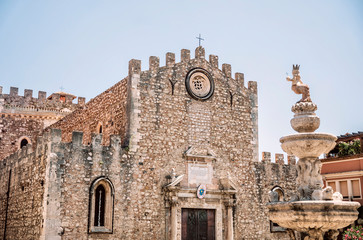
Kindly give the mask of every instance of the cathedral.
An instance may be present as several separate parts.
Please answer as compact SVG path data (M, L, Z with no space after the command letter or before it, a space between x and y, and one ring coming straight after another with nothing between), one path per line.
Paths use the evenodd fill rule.
M158 57L150 56L148 70L141 71L141 61L133 59L129 61L128 76L86 103L84 98L78 97L78 103L72 103L77 96L62 92L54 93L47 97L45 92L39 92L38 98L32 97L32 90L24 90L24 96L19 96L17 88L11 88L8 95L0 90L0 239L7 240L31 239L54 240L138 239L175 240L290 239L287 230L268 220L266 204L269 200L269 191L277 192L280 200L288 201L295 190L296 169L295 158L289 156L286 164L282 154L276 154L275 161L271 162L271 153L264 152L259 161L258 134L258 110L257 83L252 81L245 84L243 72L232 75L231 65L223 64L219 67L218 56L212 55L206 58L204 47L196 48L193 59L189 50L181 49L180 61L176 61L174 53L166 53L166 63L161 65Z

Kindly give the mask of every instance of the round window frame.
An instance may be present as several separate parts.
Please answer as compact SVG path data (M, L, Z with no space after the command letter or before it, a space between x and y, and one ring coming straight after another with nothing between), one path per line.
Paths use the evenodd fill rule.
M213 95L215 86L214 83L214 81L209 72L202 68L192 68L187 74L185 80L185 84L188 94L193 98L197 100L201 100L204 101L209 99ZM191 76L196 73L199 73L197 72L204 74L208 79L210 84L210 88L209 92L205 95L203 96L199 96L194 93L190 86L190 84Z

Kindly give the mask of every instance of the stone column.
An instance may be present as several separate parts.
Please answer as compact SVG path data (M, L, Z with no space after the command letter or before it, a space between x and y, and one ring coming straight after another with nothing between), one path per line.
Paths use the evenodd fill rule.
M177 240L177 216L178 198L176 197L172 197L171 201L170 199L171 213L171 235L170 239L173 240Z
M227 240L232 240L234 239L233 224L233 210L232 208L234 204L232 199L225 201L225 205L227 209Z

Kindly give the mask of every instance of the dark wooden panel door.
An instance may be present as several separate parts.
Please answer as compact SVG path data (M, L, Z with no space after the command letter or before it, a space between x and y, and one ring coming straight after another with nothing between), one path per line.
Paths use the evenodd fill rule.
M182 209L182 240L215 240L215 209Z

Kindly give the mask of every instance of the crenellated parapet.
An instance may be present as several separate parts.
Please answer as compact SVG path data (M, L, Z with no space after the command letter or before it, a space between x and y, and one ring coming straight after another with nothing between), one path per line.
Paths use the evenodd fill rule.
M296 157L291 155L288 155L287 162L287 164L285 162L284 155L280 153L276 153L275 156L275 161L273 162L271 156L271 152L262 152L262 158L261 162L265 163L274 163L282 165L292 165L296 165Z
M248 158L258 162L258 107L257 82L253 81L245 82L245 75L240 72L233 73L231 65L226 63L220 65L218 56L214 55L207 57L203 47L195 48L194 59L189 49L181 49L179 62L176 58L176 53L167 52L165 56L165 64L160 63L160 57L154 56L149 57L148 69L144 70L140 60L133 59L129 60L129 73L127 79L127 114L128 122L126 138L130 141L130 151L136 151L145 133L140 133L143 122L150 122L154 124L155 129L160 129L163 123L172 123L179 117L185 120L184 124L187 128L183 130L189 133L189 139L185 139L189 145L210 143L209 138L215 129L219 128L216 118L224 119L228 116L228 124L237 126L229 136L236 138L244 131L243 135L252 146L253 151ZM172 119L168 117L172 112L176 116ZM174 126L180 125L180 121L175 122ZM195 131L200 131L205 134L200 134ZM242 121L244 125L238 126ZM183 118L185 114L189 117ZM198 124L205 124L199 127ZM147 121L146 117L150 117Z
M110 137L110 144L106 146L101 144L102 138L101 134L94 135L89 145L82 145L83 132L72 132L72 142L62 142L60 129L53 129L43 134L33 146L30 143L2 160L0 166L0 195L4 200L4 196L8 196L7 210L1 207L0 216L4 217L5 211L21 213L22 221L26 223L20 226L16 226L16 230L23 229L23 235L14 232L8 234L19 239L27 239L31 238L40 239L48 239L57 234L61 226L60 218L62 214L60 203L67 202L67 196L73 191L77 191L88 199L88 190L91 185L92 181L102 176L109 176L117 184L116 176L120 177L127 167L120 169L120 165L129 159L127 152L121 148L120 136L114 135ZM8 221L9 226L19 218L13 214L8 214ZM39 231L40 222L44 231ZM83 205L87 206L87 202L79 202ZM26 209L33 209L31 212Z
M297 187L296 184L297 171L296 160L294 156L288 156L288 160L285 164L284 154L276 153L273 162L270 152L262 152L262 161L255 163L256 172L256 176L261 183L261 187L264 193L272 192L277 190L280 200L289 201L293 199L294 193ZM261 197L266 198L265 201L268 202L267 193Z
M232 75L232 69L230 64L223 63L221 68L219 69L218 56L214 55L209 55L209 62L205 57L205 51L203 47L198 47L195 51L195 59L191 58L190 50L186 49L182 49L180 55L180 62L176 62L175 53L167 52L165 57L166 61L164 66L161 66L159 57L155 56L150 56L149 61L149 69L142 72L141 61L135 59L129 60L129 69L133 69L130 73L142 74L142 73L162 71L173 69L174 71L182 68L183 63L187 65L186 69L188 70L198 65L201 67L210 67L207 70L217 69L223 77L225 77L230 85L235 85L242 92L257 94L257 82L253 81L249 81L246 88L244 81L244 74L239 72L235 73L234 78Z
M51 94L47 99L47 93L43 91L39 91L37 97L33 97L33 90L25 89L23 96L18 94L18 88L14 87L10 87L10 92L7 94L3 93L1 86L0 89L0 112L5 113L11 113L43 115L47 113L53 114L56 113L60 115L66 115L76 109L85 106L85 98L81 97L78 97L78 103L73 103L73 99L77 97L70 94L65 93L61 92Z
M72 132L72 142L64 142L62 139L62 131L59 129L49 129L51 130L44 132L43 136L39 136L35 145L29 144L25 146L3 159L1 166L22 164L20 163L26 159L33 159L38 156L44 155L48 155L51 153L55 153L61 156L72 156L72 152L76 151L80 151L87 153L96 151L100 153L105 156L112 158L112 156L119 157L121 153L124 154L128 154L127 149L122 149L121 144L121 136L117 135L110 135L110 145L102 145L102 134L93 134L90 144L83 144L83 132L76 131ZM90 161L90 158L85 158L84 161Z
M97 133L92 134L91 140L89 144L84 144L84 138L83 140L84 133L77 131L72 132L72 142L65 142L62 138L62 131L59 129L49 129L51 130L45 133L44 138L49 140L53 144L61 144L61 149L82 149L86 152L88 151L92 151L96 150L103 153L107 153L111 156L122 151L127 154L127 151L121 147L121 136L117 135L111 135L109 138L109 145L104 145L102 141L102 134L95 134Z

